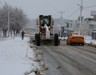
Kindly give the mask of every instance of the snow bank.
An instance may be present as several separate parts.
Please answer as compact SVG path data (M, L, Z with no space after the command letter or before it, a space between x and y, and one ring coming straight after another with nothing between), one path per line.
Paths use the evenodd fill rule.
M59 37L60 40L67 40L68 37Z
M84 36L85 42L85 44L91 44L92 40L92 37L90 36Z
M3 75L24 75L25 72L31 71L31 70L39 67L38 63L34 61L35 55L34 51L28 46L28 42L26 42L30 39L28 38L24 38L24 40L20 40L22 39L19 37L14 37L16 38L11 38L4 41L5 40L1 41L0 42L0 74ZM33 73L31 73L31 75L36 75Z
M85 44L92 45L92 46L96 46L96 40L93 40L91 36L84 36L85 42Z

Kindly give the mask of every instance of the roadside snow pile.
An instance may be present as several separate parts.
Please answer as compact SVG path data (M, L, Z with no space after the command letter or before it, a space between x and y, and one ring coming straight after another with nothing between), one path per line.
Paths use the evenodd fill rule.
M68 37L59 37L60 40L67 40Z
M8 39L4 41L5 40L1 41L0 42L0 74L3 75L23 75L27 72L29 72L33 70L34 69L39 68L39 64L38 63L34 61L35 55L34 51L28 46L28 42L26 41L30 40L28 38L24 38L24 40L20 40L22 39L19 37L15 37L14 39L12 38L13 39ZM33 73L32 71L31 75L35 75L34 71Z
M91 45L96 47L96 40L92 40Z
M96 46L96 40L93 40L91 36L84 36L85 42L85 44L89 45Z
M92 37L90 36L84 36L85 42L85 44L91 44L92 40Z

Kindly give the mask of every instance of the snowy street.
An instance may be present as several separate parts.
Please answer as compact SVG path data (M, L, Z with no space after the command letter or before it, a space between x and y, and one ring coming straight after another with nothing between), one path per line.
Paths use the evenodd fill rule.
M48 68L45 72L45 74L43 75L61 75L65 74L66 75L70 75L69 72L70 71L71 73L71 69L73 72L73 70L69 67L68 71L65 70L68 68L68 63L64 62L66 61L61 61L61 59L62 58L57 56L59 55L60 56L62 55L57 53L60 51L65 54L62 54L65 59L66 56L63 55L67 54L66 51L66 49L69 53L68 54L68 58L70 55L70 52L73 51L73 54L72 55L76 55L74 53L78 52L77 53L76 56L78 56L78 59L76 57L75 61L80 60L83 62L79 64L86 63L88 62L85 61L82 61L81 58L80 56L82 56L82 57L84 60L86 56L86 60L89 62L90 61L89 65L91 65L95 63L96 61L95 62L96 57L95 52L95 48L88 46L85 45L84 47L80 46L82 47L76 46L78 47L73 46L72 48L72 46L68 46L64 43L62 43L63 42L65 41L61 40L61 45L57 47L53 46L46 46L46 45L38 47L36 46L35 45L36 49L34 52L34 47L30 48L30 46L31 46L29 42L30 38L26 37L22 41L21 37L17 36L19 37L11 37L3 39L0 39L0 74L3 75L37 75L33 71L41 68L39 63L34 60L38 59L36 58L36 54L37 54L41 51L42 54L43 52L43 56L38 55L43 60L45 61L42 61L41 62L42 65L42 62L46 62L44 63L45 65L45 69ZM94 40L92 40L92 38L88 36L88 38L86 35L85 40L85 44L90 44L92 43L96 45L96 41ZM57 62L56 62L57 60L51 58L53 58L52 56L50 59L50 55L54 56L55 59L55 57L53 52L57 52L55 54L57 55L56 58L60 59L59 61L63 63L61 64ZM66 63L66 66L64 66L64 69L61 69L60 72L55 68L61 65L65 65ZM92 71L89 71L89 72L87 70L87 69L83 69L86 70L86 73L85 75L87 75L87 72L93 75L95 74L95 71L90 72ZM54 63L55 63L53 66L55 67L50 67L54 64L49 61L54 61ZM96 70L92 67L88 67L88 68L89 69ZM73 75L78 75L76 74L80 71L74 71L75 72L77 73L75 74ZM80 55L78 55L77 55L80 51L81 52ZM76 70L78 70L79 65L76 68ZM74 63L74 62L70 60L70 62ZM82 73L83 75L83 72L80 72L80 74ZM56 65L55 65L56 63L58 64ZM84 66L85 68L87 67L85 66ZM65 71L64 73L62 72ZM31 44L33 44L32 42ZM67 49L68 47L68 51ZM35 53L36 51L37 53ZM49 54L47 53L49 52ZM82 53L83 51L83 55ZM88 64L86 65L88 66ZM48 49L48 52L47 51ZM91 50L93 51L90 51ZM71 60L71 57L70 58ZM55 71L57 72L54 72Z
M29 38L25 37L27 38L24 38L24 40L21 40L21 37L17 37L13 38L14 37L10 38L7 38L7 41L6 39L2 40L0 40L0 75L23 75L27 72L29 72L33 69L37 69L35 68L39 67L38 63L34 61L35 55L35 54L32 48L30 48L28 44ZM35 75L34 71L32 74L31 72L31 75ZM30 58L32 59L29 59Z
M96 75L96 0L46 0L0 0L0 75Z
M41 51L42 54L43 52L43 59L45 63L45 64L48 68L48 70L46 70L44 75L96 75L96 48L94 47L89 46L85 45L84 46L76 45L71 46L66 44L66 41L62 41L61 39L61 43L60 46L46 45L44 45L38 46L36 50L39 51L37 50Z

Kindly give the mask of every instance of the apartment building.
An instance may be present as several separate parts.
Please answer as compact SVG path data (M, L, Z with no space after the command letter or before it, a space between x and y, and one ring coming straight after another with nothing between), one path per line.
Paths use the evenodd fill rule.
M67 30L68 33L73 32L79 32L80 31L82 35L92 35L92 31L96 30L96 11L92 11L91 14L92 18L85 18L85 20L82 16L82 23L80 27L80 18L77 19L79 20L69 20L63 19L61 22L61 19L55 19L55 26L57 27L56 30L57 32L61 32L63 35L64 31L66 32Z

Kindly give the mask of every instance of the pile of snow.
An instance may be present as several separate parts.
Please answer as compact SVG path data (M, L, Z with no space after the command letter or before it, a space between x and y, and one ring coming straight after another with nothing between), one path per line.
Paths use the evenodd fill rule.
M25 37L27 38L23 38L25 39L23 40L22 41L20 37L14 37L16 38L11 38L6 40L0 41L0 74L3 75L24 75L24 73L31 71L33 69L39 68L39 67L38 63L34 61L35 55L34 51L33 50L33 49L28 46L28 42L29 38ZM31 75L35 75L34 71L32 74L31 72Z
M85 42L87 44L91 44L92 40L92 37L90 36L84 36Z
M96 40L92 40L91 45L96 46Z
M96 40L93 40L91 36L84 36L85 42L85 44L87 44L91 45L96 46Z
M67 40L68 37L59 37L60 40Z

